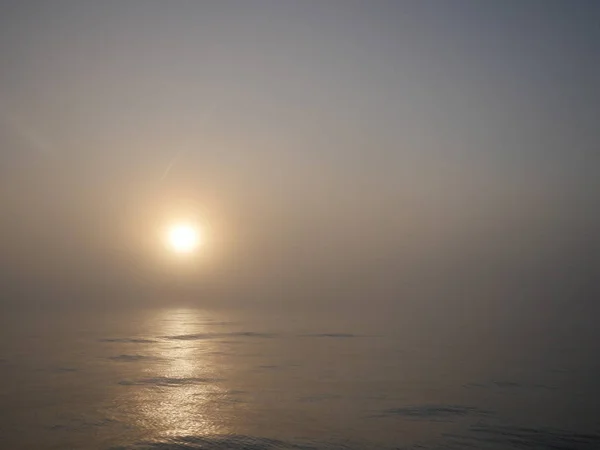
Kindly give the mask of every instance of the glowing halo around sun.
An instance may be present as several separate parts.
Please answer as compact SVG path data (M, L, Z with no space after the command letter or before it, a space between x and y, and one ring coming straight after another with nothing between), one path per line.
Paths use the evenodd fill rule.
M195 252L202 243L202 237L200 228L191 224L183 223L179 223L171 226L167 229L167 234L166 238L168 246L173 252L180 253L182 254Z

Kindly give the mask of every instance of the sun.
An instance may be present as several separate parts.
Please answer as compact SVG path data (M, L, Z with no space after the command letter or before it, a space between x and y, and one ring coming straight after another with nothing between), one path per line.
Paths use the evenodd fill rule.
M177 224L169 227L167 234L167 241L169 246L174 252L181 253L193 253L201 243L201 237L199 228L189 224Z

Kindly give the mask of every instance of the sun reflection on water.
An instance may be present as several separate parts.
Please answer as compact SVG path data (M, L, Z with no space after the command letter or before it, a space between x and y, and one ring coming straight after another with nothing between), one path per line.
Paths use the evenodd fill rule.
M137 407L136 420L138 426L149 431L154 435L159 434L163 436L220 434L228 432L219 417L218 399L224 395L215 366L211 362L211 355L219 344L210 339L188 339L179 337L201 335L208 332L200 310L164 310L153 320L162 337L160 342L156 344L156 355L158 363L147 367L143 371L143 378L139 379L134 401Z

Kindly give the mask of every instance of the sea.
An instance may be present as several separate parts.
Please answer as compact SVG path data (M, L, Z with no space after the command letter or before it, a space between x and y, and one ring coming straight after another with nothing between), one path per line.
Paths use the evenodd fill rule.
M411 318L346 315L341 312L293 314L280 310L276 312L178 307L151 307L86 311L42 310L2 311L0 338L0 450L78 449L137 450L243 449L248 450L427 449L600 449L600 354L592 330L588 335L576 329L529 328L521 324L517 329L458 328L442 332L430 326L407 326ZM578 333L579 339L569 339L569 333Z

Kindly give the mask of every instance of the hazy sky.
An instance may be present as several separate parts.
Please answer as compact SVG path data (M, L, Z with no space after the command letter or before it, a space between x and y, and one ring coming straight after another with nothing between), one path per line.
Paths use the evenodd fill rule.
M139 296L158 303L174 301L173 285L194 287L201 303L301 305L392 305L400 309L414 298L441 298L482 290L487 308L508 292L550 292L583 304L597 289L594 279L598 260L600 129L600 2L578 0L454 1L316 1L258 0L218 1L90 0L16 1L0 1L0 301L9 304L85 302L126 303ZM212 227L210 244L192 268L174 260L161 245L155 229L185 215L198 215Z

